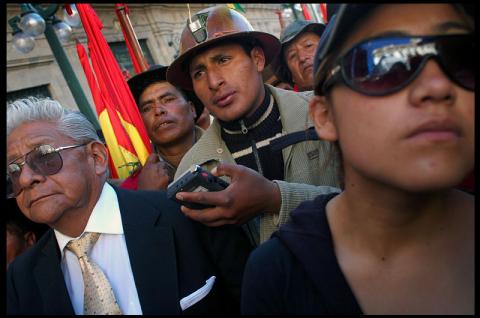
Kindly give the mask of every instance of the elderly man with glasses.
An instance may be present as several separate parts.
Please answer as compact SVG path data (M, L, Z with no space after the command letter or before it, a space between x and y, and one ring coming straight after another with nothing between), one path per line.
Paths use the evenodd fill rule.
M90 122L80 113L66 110L55 100L30 98L13 102L7 106L7 173L9 196L15 198L22 213L33 222L46 224L51 227L38 243L13 261L7 271L7 314L158 314L205 313L238 314L240 287L244 263L251 249L241 228L209 228L185 218L176 204L166 198L165 192L131 191L117 188L106 183L108 157L106 148L99 138ZM232 239L232 231L238 235Z

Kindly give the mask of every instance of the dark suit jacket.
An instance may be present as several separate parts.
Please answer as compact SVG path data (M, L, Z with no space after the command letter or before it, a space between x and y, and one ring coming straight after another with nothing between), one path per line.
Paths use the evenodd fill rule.
M179 300L204 286L206 280L212 276L217 277L213 288L207 296L199 302L188 308L183 313L239 313L240 288L244 265L252 248L241 227L231 226L210 228L192 221L182 214L177 203L167 199L164 192L132 191L115 188L118 197L126 243L133 274L143 314L182 314ZM10 264L7 273L7 314L74 314L60 265L60 253L53 230L50 229L37 244L21 255Z

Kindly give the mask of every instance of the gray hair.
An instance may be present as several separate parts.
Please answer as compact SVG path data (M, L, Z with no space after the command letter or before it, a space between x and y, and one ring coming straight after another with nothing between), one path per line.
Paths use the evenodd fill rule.
M63 108L58 101L48 98L27 97L27 98L19 99L13 102L7 104L7 136L16 128L27 122L38 121L45 121L56 122L59 132L69 137L77 143L86 143L90 141L101 141L94 127L84 115L77 111L73 111Z

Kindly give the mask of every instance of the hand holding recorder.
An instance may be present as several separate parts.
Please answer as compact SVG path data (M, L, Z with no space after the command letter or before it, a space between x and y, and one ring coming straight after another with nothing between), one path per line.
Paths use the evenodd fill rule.
M219 164L212 172L212 177L228 176L231 180L230 184L226 186L223 190L213 190L216 192L208 192L200 190L193 192L185 192L186 190L177 192L175 198L183 204L181 208L182 212L193 220L200 222L208 226L220 226L226 224L242 224L261 213L276 213L280 210L281 200L280 192L277 185L250 168L234 164ZM200 210L187 207L187 202L208 206ZM181 179L183 175L174 182L175 183ZM168 188L173 189L172 184Z

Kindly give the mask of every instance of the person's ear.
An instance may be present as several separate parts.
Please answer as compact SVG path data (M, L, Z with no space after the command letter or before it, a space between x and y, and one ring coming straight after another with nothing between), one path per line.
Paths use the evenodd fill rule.
M193 118L194 119L195 119L197 114L196 113L195 105L194 105L192 101L188 101L190 113L192 114Z
M320 139L333 142L337 140L338 137L335 124L333 119L331 107L332 107L328 102L325 96L314 96L311 100L309 104L309 115L313 122L315 127L316 132Z
M108 152L105 145L102 143L98 141L92 141L87 145L87 149L89 157L92 158L95 166L95 174L100 176L106 173L108 164Z
M251 57L255 64L257 68L257 71L261 73L264 70L265 66L265 55L263 49L259 46L257 46L253 48L250 53Z
M30 231L29 231L24 234L24 238L25 244L27 248L35 244L36 242L36 236L34 232Z

